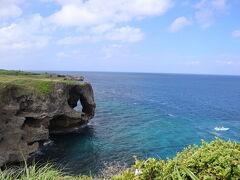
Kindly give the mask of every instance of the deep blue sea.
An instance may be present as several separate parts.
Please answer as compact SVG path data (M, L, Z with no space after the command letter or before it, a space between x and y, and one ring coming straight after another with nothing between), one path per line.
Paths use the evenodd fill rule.
M59 165L67 168L70 172L87 174L91 171L92 174L96 173L101 169L104 162L110 162L114 161L125 162L132 164L134 155L143 158L153 157L165 159L167 157L174 157L176 153L188 145L196 144L200 144L202 139L208 141L212 140L217 136L226 140L230 139L240 142L240 76L189 75L171 74L124 73L79 72L56 72L75 75L84 75L86 80L92 84L95 95L95 99L97 106L96 111L96 115L87 126L72 134L64 134L52 136L53 143L45 148L41 157L42 159L55 162ZM223 126L230 129L227 131L214 131L215 126Z

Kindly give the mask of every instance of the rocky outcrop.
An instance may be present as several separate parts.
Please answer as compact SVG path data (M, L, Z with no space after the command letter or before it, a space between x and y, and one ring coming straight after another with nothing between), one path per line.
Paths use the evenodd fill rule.
M84 77L82 76L78 76L66 75L52 74L54 73L48 74L50 73L44 73L46 74L48 78L56 78L61 77L65 79L63 80L77 81L84 81Z
M51 132L62 131L68 131L72 128L75 128L87 123L94 116L95 106L93 92L91 85L85 82L77 84L66 83L62 82L55 82L53 85L53 91L50 95L43 96L32 94L19 95L19 90L17 86L10 84L0 90L0 166L8 163L21 161L28 158L33 153L37 151L45 141L49 139L49 135ZM78 101L80 101L82 106L82 112L75 111L74 109L77 105Z

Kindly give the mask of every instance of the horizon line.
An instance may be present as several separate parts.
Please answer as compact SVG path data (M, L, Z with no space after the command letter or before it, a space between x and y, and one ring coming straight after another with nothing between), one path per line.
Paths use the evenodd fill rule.
M135 71L137 72L131 71L99 71L83 70L21 70L24 71L28 71L33 72L35 71L42 72L46 71L44 72L82 72L99 73L128 73L135 74L133 73L138 74L164 74L187 75L198 75L215 76L240 76L240 74L216 74L212 73L214 74L202 73L204 74L198 73L188 73L178 72L180 73L172 72L143 72Z

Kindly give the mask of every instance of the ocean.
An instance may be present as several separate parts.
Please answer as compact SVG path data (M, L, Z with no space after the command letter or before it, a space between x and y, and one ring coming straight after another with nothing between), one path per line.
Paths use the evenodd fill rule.
M76 174L97 174L103 167L103 163L114 162L125 162L131 165L134 161L133 156L146 159L150 157L162 159L171 158L175 156L177 152L182 151L184 147L195 144L200 145L202 139L210 141L217 137L227 140L234 140L240 143L240 76L167 74L129 73L78 72L56 72L62 74L83 75L86 81L92 84L94 91L97 108L95 117L90 121L88 125L81 128L77 133L53 135L51 137L52 143L45 147L39 155L40 160L56 163L59 167L65 167L66 171ZM230 129L226 131L217 131L213 128L223 126ZM80 105L76 108L80 110Z

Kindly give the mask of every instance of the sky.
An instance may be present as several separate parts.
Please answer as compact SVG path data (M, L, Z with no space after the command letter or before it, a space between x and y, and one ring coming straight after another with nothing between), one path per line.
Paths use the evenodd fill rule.
M131 72L176 73L240 75L240 0L30 0L0 0L0 69L31 70L37 70L92 71Z

